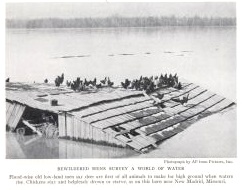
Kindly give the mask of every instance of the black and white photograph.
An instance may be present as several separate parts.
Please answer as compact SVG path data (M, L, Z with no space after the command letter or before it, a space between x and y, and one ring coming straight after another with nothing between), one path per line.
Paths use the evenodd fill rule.
M44 2L34 3L28 2L16 3L6 3L5 34L5 79L6 125L6 159L135 159L158 158L237 158L237 132L236 65L236 3L232 2L94 2Z

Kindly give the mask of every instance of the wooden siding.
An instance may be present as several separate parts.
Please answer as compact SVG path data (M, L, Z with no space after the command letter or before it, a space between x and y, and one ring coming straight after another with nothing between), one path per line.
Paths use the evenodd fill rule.
M9 102L6 102L6 124L11 130L15 130L15 129L17 126L25 110L26 106L21 105L17 103L11 102L13 103Z
M113 145L125 147L127 145L122 142L116 139L115 139L113 134L107 131L102 131L102 130L98 128L94 128L93 126L77 117L70 114L71 113L66 114L66 118L63 117L65 117L63 113L61 113L60 115L59 113L59 118L61 121L59 127L59 136L74 140L92 142L97 143L101 142L100 143L109 145ZM66 127L65 125L66 122Z
M66 115L64 111L63 113L59 113L58 116L58 123L59 133L59 137L65 137L67 136L66 123Z

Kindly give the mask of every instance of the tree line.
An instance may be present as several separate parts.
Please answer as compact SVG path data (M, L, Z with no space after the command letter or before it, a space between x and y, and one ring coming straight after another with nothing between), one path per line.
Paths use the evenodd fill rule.
M152 27L173 26L236 26L236 18L228 17L201 17L197 16L191 17L177 17L173 16L167 17L168 16L158 17L127 17L111 16L113 17L99 18L75 18L67 19L55 18L33 19L26 20L16 19L6 19L6 27L9 28L98 28L121 27Z

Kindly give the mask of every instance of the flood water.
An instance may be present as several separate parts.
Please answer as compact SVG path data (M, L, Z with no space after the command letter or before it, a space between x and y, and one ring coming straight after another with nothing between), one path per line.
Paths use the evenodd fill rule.
M176 73L181 77L198 84L234 101L236 101L236 28L232 27L165 27L163 28L122 28L100 29L38 29L34 30L16 29L6 30L6 75L11 81L36 82L43 82L46 77L50 82L54 82L55 77L63 72L68 80L78 77L92 79L95 77L102 80L107 75L117 84L126 78L137 78L141 75L149 76L167 72L172 73ZM89 145L86 143L80 143L60 140L58 146L54 140L51 150L54 153L45 157L52 158L61 157L68 158L70 154L65 155L65 151L61 155L60 150L68 150L72 151L77 149L79 153L72 153L72 158L89 157L136 157L136 153L130 152L130 150L118 151L110 147L98 147L98 145ZM31 155L30 158L38 158L38 155ZM163 157L162 153L157 153L157 157ZM236 123L232 123L229 127L236 125ZM7 135L7 139L12 137ZM58 154L54 151L58 150Z
M6 76L10 77L10 81L16 81L43 82L46 77L50 82L54 82L55 76L65 73L65 79L75 79L79 76L82 78L86 77L92 79L95 77L102 79L106 76L110 76L117 84L126 78L137 78L141 75L156 75L167 72L176 73L181 77L202 85L231 99L235 100L235 90L236 86L235 82L236 70L236 29L233 27L206 27L202 28L178 27L166 27L162 28L149 28L95 29L64 29L6 30Z
M48 139L37 135L21 136L14 133L6 133L6 142L7 146L6 151L7 154L6 157L12 159L26 159L24 158L33 159L66 159L89 158L124 158L134 156L139 154L130 149L119 148L88 143L82 142L77 142L68 140L60 139Z

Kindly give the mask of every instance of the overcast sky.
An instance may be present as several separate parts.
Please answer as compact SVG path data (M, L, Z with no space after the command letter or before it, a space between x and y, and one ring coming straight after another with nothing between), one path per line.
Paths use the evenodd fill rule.
M132 17L135 16L169 16L173 15L178 16L205 16L212 17L210 16L231 17L236 17L236 10L235 3L215 3L209 2L211 3L10 3L6 4L6 18L22 19L45 18L51 17L64 18L91 17L105 17L115 15Z

